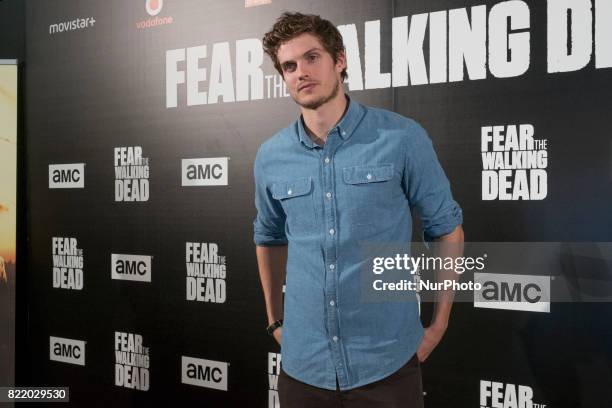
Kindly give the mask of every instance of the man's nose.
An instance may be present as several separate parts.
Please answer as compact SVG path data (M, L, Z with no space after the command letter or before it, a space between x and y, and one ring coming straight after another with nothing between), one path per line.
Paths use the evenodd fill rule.
M305 79L310 77L310 71L305 62L306 61L299 61L298 60L296 69L298 74L298 78L301 79Z

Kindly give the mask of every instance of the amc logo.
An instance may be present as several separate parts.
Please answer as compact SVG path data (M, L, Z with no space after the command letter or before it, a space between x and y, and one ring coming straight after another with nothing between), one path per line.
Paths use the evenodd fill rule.
M49 165L49 189L64 188L84 188L84 163L76 163L72 164L63 164Z
M55 361L85 366L85 341L50 336L50 360Z
M550 277L546 276L528 275L494 274L492 273L474 273L474 283L481 283L482 289L474 292L474 306L481 308L489 308L500 309L517 310L550 313Z
M182 186L213 186L228 185L228 157L223 157L219 158L183 159L181 163L182 171Z
M227 391L228 363L184 356L182 356L182 383L203 387Z
M111 275L112 279L151 282L151 256L119 254L111 254Z

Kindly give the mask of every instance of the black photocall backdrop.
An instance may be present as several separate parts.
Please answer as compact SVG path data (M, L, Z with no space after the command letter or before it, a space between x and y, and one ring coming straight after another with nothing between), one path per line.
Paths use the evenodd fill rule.
M465 1L273 1L247 8L244 1L197 1L193 0L81 2L27 2L26 128L30 196L29 259L29 320L31 385L69 386L71 403L76 406L132 406L160 401L211 406L275 406L268 368L269 353L281 351L265 333L266 318L252 242L252 221L254 217L252 164L259 145L298 116L298 109L289 97L263 99L188 106L188 79L177 86L177 107L167 108L167 51L207 45L207 54L198 64L208 71L198 90L210 92L213 52L215 43L229 42L233 86L236 90L236 41L261 38L282 11L299 11L320 14L338 26L355 24L361 67L365 70L365 22L380 20L380 73L392 72L392 18L444 11L463 8L469 16L477 12L471 6L486 6L486 12L501 2ZM547 7L551 0L522 2L529 10L530 45L528 71L510 78L496 78L487 70L485 79L472 80L466 67L462 81L348 91L351 97L364 104L389 109L419 121L428 132L462 209L468 241L611 241L612 219L609 214L612 148L608 128L610 68L596 68L595 51L585 67L564 73L547 73ZM609 406L612 380L610 309L608 304L552 304L550 313L475 308L469 303L455 304L448 332L423 368L426 406L480 406L483 402L482 388L489 381L502 384L501 393L523 385L533 390L532 403L554 407ZM547 196L541 200L482 200L481 127L532 124L535 139L547 139ZM215 243L226 264L225 302L219 303L186 300L186 242ZM137 146L149 161L149 196L147 201L115 201L114 148ZM139 334L150 359L148 391L115 386L115 332ZM75 238L83 258L83 289L53 288L53 237ZM227 186L182 186L181 163L182 159L228 157ZM182 383L181 356L220 362L228 391ZM150 256L150 282L111 279L111 254ZM83 188L50 188L49 165L83 163ZM50 360L50 336L82 341L83 365ZM265 55L261 67L264 76L277 74ZM429 35L425 35L422 49L429 68ZM427 325L432 306L425 303L422 318ZM177 71L187 72L187 60L176 64ZM600 17L611 25L612 14Z

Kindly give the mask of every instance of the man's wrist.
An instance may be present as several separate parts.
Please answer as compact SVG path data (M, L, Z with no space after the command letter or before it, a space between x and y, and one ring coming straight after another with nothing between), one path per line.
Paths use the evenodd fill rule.
M277 320L268 326L267 325L266 331L268 334L272 336L275 330L282 326L283 324L283 319L278 319L280 320Z

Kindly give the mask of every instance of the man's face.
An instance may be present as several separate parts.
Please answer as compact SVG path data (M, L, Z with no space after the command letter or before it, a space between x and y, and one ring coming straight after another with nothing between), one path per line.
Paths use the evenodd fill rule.
M341 79L340 74L345 67L345 58L343 54L339 55L335 64L332 57L325 49L314 35L308 33L304 33L282 44L278 49L277 56L283 73L284 79L290 94L297 104L307 109L316 109L335 97L338 93Z

